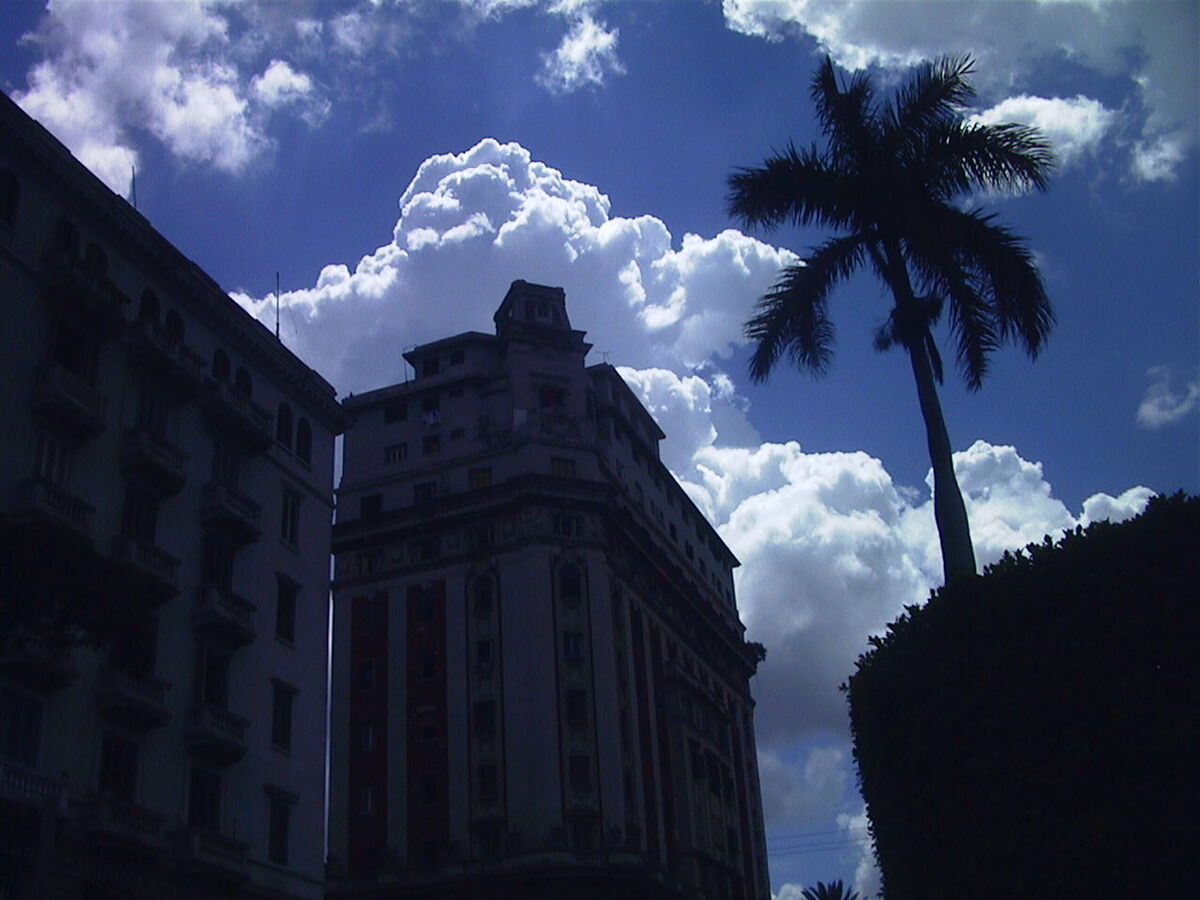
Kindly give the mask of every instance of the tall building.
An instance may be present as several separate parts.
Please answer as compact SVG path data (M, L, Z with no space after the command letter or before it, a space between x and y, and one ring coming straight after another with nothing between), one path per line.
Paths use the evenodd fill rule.
M334 437L347 422L332 389L7 98L0 95L0 296L3 300L0 462L0 898L321 897L323 888L327 624ZM64 640L77 632L109 639L94 647Z
M732 572L737 560L658 458L663 431L608 364L585 366L585 334L570 327L563 290L516 281L495 313L495 335L469 331L404 353L415 379L346 399L343 405L356 421L346 434L334 547L335 554L329 896L340 898L464 896L764 898L769 894L749 686L762 648L745 641L735 605Z

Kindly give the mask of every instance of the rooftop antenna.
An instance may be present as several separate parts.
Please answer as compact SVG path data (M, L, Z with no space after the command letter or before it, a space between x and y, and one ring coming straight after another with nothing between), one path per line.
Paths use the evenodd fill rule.
M280 338L280 274L277 269L276 275L275 296L276 305L275 330L275 336L278 342Z
M131 164L131 201L135 210L137 210L136 179L136 167Z

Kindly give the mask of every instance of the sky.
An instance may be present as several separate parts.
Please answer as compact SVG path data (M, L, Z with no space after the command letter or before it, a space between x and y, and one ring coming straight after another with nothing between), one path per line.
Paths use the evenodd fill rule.
M971 198L1026 238L1042 270L1058 323L1036 362L1011 346L997 352L982 390L971 394L949 372L942 397L980 564L1081 523L1136 514L1154 492L1200 491L1200 165L1200 6L1191 3L1040 0L998 2L463 0L9 2L0 16L0 86L265 324L275 327L274 280L279 272L281 339L346 395L404 379L403 348L466 330L491 331L491 315L514 278L565 287L571 320L595 345L588 362L611 361L644 400L668 434L662 457L741 560L737 583L742 621L769 653L753 685L773 890L778 900L797 900L801 887L839 877L869 895L877 886L852 759L842 684L870 637L942 580L929 494L928 457L909 365L899 352L875 353L870 340L890 305L883 288L866 275L847 282L831 298L838 353L821 380L781 366L765 385L751 384L741 326L780 268L829 236L816 228L747 233L726 213L726 176L788 145L818 140L807 82L823 53L848 73L865 69L886 93L916 64L952 52L975 56L977 97L965 116L1038 125L1056 149L1059 167L1047 193ZM947 360L954 354L944 330L937 334Z

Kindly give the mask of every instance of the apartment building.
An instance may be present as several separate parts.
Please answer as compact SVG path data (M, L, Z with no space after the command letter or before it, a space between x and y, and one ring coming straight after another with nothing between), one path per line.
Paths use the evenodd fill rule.
M343 400L355 423L346 433L336 527L331 742L330 898L531 897L765 898L769 893L749 682L761 658L761 646L744 641L731 574L738 561L658 458L663 432L611 365L584 363L590 346L569 321L563 290L516 281L495 313L495 334L468 332L406 351L415 378Z
M0 461L0 898L233 897L318 898L323 892L329 558L335 437L347 421L331 386L298 359L16 105L0 94L0 294L3 298Z

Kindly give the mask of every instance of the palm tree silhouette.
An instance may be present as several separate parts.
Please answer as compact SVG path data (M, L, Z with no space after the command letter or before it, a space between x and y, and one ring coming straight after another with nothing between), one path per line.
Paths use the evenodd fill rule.
M815 888L805 888L800 895L804 900L859 900L859 894L844 887L840 879L827 884L818 881Z
M1054 315L1030 251L1014 233L977 209L964 210L955 202L976 191L1044 190L1055 163L1048 145L1034 128L1012 124L981 125L963 119L964 104L975 94L968 78L975 64L964 55L921 65L892 99L880 103L865 72L841 84L828 56L812 78L811 93L827 146L799 150L792 144L757 167L737 169L729 178L729 212L747 226L822 225L840 232L782 271L745 326L745 334L757 344L750 362L751 379L762 382L784 354L798 367L821 375L831 363L834 334L826 303L834 286L868 263L890 290L894 303L874 341L877 350L899 345L911 360L934 476L934 505L946 583L977 573L966 511L954 473L951 446L935 386L943 381L943 365L931 330L947 310L962 375L969 390L980 389L992 350L1011 339L1035 358L1054 323Z

